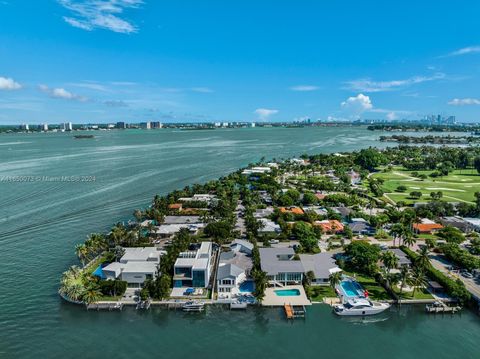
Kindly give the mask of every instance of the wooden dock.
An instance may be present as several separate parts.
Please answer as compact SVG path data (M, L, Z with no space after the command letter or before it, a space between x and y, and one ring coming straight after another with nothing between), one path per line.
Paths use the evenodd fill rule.
M432 304L427 304L425 307L427 313L452 313L452 314L456 313L461 310L461 306L450 306L440 301L438 301Z
M118 302L114 303L103 303L99 302L101 303L92 303L87 305L87 310L98 310L96 311L103 310L110 310L108 311L116 310L120 310L120 312L123 308L123 303Z
M306 314L306 311L305 306L299 306L295 307L290 304L284 304L284 308L285 314L287 319L304 318L305 318Z

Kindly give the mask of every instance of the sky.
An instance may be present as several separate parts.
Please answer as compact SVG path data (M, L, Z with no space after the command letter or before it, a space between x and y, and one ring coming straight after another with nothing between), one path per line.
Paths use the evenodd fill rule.
M480 27L478 23L480 0L415 0L389 1L381 0L276 0L174 0L0 0L0 124L75 122L79 123L142 122L149 121L172 122L289 121L306 119L317 120L386 119L419 119L428 114L455 115L460 122L480 122Z

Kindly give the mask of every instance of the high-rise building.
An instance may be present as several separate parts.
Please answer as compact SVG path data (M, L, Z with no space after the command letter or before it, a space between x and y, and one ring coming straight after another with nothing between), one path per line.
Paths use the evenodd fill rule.
M125 122L121 121L116 123L116 128L121 129L125 129L127 128L127 124Z
M23 124L19 126L20 130L27 131L29 131L29 125L27 124Z

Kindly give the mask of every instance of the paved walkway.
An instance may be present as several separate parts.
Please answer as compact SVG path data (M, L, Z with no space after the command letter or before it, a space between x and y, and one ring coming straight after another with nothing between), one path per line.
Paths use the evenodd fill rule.
M311 305L311 303L308 299L306 295L305 291L302 285L293 285L289 286L268 288L265 291L265 296L262 302L262 306L284 306L284 304L289 304L294 306ZM297 296L280 296L275 293L276 290L298 290L301 294Z

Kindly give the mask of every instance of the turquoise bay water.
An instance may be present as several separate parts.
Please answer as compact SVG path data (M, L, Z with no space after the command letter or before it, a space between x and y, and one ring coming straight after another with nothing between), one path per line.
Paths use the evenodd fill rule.
M146 206L156 193L162 194L185 185L216 178L262 158L298 156L303 153L348 151L369 146L384 146L377 141L379 134L360 128L257 129L186 131L175 130L95 132L96 139L74 140L71 134L0 134L0 189L0 358L58 358L62 357L169 358L192 355L196 358L242 358L271 356L278 358L300 357L355 358L374 355L378 358L479 358L480 318L467 311L455 316L427 316L420 307L394 308L378 317L365 320L338 318L332 314L329 307L316 305L309 308L306 319L287 324L280 309L252 309L245 312L232 312L222 307L208 308L205 314L175 312L157 309L142 313L129 308L121 312L87 312L84 308L62 302L56 293L61 272L77 262L74 253L75 244L83 241L90 232L107 230L113 223L129 218L135 208ZM58 176L79 176L96 177L94 182L44 181ZM5 176L34 176L45 177L29 182L5 182ZM342 350L346 343L356 350Z

